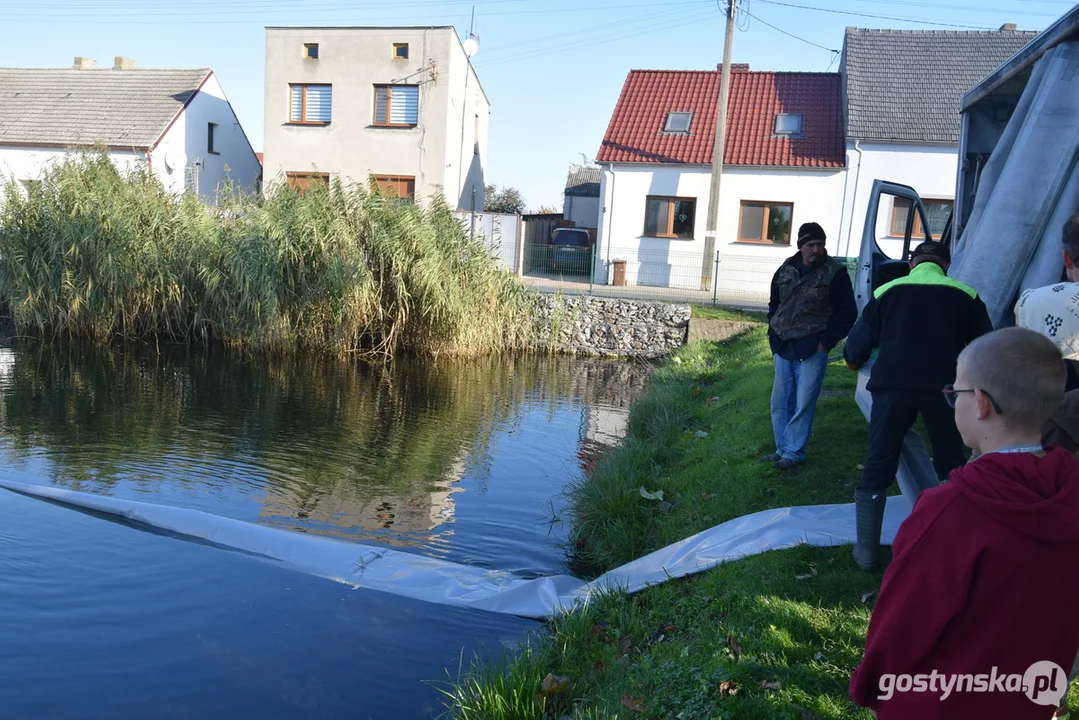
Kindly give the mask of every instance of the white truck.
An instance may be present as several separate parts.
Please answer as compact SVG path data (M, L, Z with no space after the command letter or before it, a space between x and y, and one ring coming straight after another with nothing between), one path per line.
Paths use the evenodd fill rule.
M1013 306L1024 289L1052 284L1062 279L1061 228L1079 207L1079 6L1075 7L970 91L962 98L959 162L953 211L940 239L952 246L953 264L948 274L976 289L986 305L995 328L1014 324ZM864 226L854 291L861 310L877 287L908 273L907 259L914 245L930 238L925 207L914 188L877 179L873 186ZM912 503L922 489L938 484L924 444L913 430L906 438L897 477L904 496ZM892 207L895 197L910 203L903 244L877 240L887 235L880 224L891 220L878 210ZM868 420L871 396L865 389L869 369L861 369L856 400Z

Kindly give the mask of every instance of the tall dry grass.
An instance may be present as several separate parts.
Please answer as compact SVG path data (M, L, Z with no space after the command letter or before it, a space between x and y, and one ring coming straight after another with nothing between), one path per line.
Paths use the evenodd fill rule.
M309 189L302 198L285 187L260 198L225 188L215 206L166 192L148 168L121 174L104 154L73 156L53 167L29 192L12 181L4 187L0 207L0 296L8 302L19 332L60 339L88 339L101 344L121 339L157 342L221 343L249 350L272 352L315 350L339 354L416 353L474 355L524 347L532 342L531 301L521 286L491 258L481 241L471 238L441 198L424 207L368 192L365 187L336 184Z

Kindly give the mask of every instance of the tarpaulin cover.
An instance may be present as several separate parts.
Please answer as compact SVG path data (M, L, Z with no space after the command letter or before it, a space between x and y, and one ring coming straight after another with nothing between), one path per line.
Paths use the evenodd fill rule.
M548 618L586 601L596 593L618 588L632 593L667 580L704 571L721 563L767 551L800 545L829 546L854 542L856 535L853 505L830 505L786 508L762 511L724 523L627 564L588 583L567 575L525 580L508 572L484 569L389 549L264 526L198 511L72 491L53 487L21 484L0 480L0 487L29 496L110 515L182 538L278 561L300 571L363 588L395 594L429 602L534 618ZM902 495L888 499L881 542L889 543L912 507Z
M949 275L974 287L985 301L995 328L1011 323L1010 312L1021 290L1049 285L1062 280L1061 231L1067 219L1079 209L1079 121L1079 40L1058 45L1040 58L1002 135L985 166L969 222L957 244Z

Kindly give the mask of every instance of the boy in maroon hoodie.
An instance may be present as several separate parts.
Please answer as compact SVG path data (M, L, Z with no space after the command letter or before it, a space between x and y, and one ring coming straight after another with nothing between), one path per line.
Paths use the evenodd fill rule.
M857 704L875 710L877 718L928 720L990 718L1049 720L1067 689L1067 677L1079 650L1079 573L1072 571L1079 556L1079 466L1071 452L1041 445L1042 428L1061 403L1066 374L1061 354L1050 340L1030 330L1010 328L989 333L971 343L959 356L956 383L944 389L964 441L979 457L951 473L945 485L923 492L894 539L893 552L870 623L863 662L850 680L850 696Z

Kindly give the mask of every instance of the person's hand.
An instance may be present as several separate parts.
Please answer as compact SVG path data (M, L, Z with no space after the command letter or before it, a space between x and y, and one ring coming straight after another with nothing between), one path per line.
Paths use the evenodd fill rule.
M861 365L857 365L844 358L845 365L849 370L856 371L860 370Z
M826 349L822 342L819 342L817 347L817 351L820 352L827 352L827 347Z

